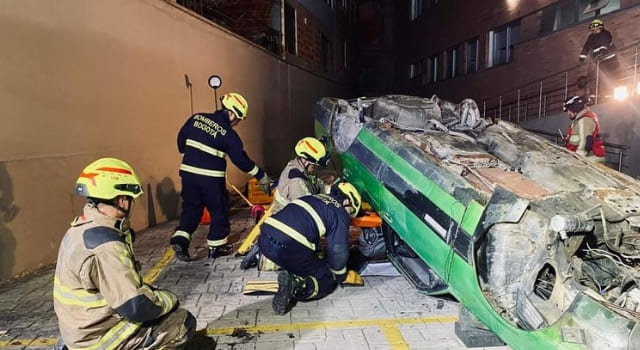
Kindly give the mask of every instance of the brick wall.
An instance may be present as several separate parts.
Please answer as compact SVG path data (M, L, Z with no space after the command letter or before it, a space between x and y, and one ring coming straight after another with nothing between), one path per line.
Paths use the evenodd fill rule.
M460 0L442 1L416 21L409 21L409 7L399 7L396 18L398 29L396 38L403 38L397 48L396 81L396 92L428 96L435 94L451 100L459 100L465 97L471 97L480 100L497 96L506 92L512 92L523 85L549 75L577 67L578 55L589 33L587 29L588 21L575 24L567 28L542 36L540 34L541 8L557 2L548 0L535 2L527 1L510 9L505 1L491 1L492 5L488 5L484 2L473 2ZM459 44L475 36L479 36L479 71L468 75L423 86L420 79L409 80L406 72L410 63ZM619 49L640 40L640 9L640 0L621 0L621 10L600 17L605 21L605 26L614 35L614 42ZM510 22L521 18L520 41L514 48L514 57L512 62L491 68L487 68L488 54L488 33L492 29ZM574 81L577 77L573 76L567 79Z

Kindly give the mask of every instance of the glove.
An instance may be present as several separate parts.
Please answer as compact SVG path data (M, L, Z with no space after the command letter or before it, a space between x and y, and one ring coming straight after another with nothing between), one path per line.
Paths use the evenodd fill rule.
M346 275L346 279L341 283L345 285L360 286L364 286L364 282L362 278L357 272L353 270L349 270Z
M270 189L271 181L272 181L266 173L264 173L263 177L258 180L258 184L262 192L269 194L271 193L271 187Z

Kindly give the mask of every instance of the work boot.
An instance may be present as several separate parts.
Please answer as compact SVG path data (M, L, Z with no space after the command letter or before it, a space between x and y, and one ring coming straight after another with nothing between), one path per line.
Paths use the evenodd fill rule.
M185 237L176 236L171 238L170 243L175 253L175 255L178 260L187 262L191 261L190 257L188 252L189 242Z
M259 261L260 255L260 253L259 248L257 244L254 244L247 254L243 259L240 265L241 270L245 270L257 266Z
M56 350L68 350L68 347L66 346L61 338L60 337L54 346L53 349Z
M283 270L278 275L278 290L274 296L272 303L272 308L277 315L284 315L290 310L292 302L297 291L303 287L303 283L302 279L298 278L287 271Z
M229 245L221 245L223 246L218 246L214 247L209 245L208 258L212 259L216 259L216 258L228 255L231 253L232 247Z

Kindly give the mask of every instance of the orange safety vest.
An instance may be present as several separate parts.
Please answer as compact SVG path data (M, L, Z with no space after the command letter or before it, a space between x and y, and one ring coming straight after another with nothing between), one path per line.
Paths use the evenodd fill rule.
M604 143L600 134L600 128L598 119L596 115L591 111L586 111L583 115L576 119L576 123L580 119L586 117L591 118L593 121L595 126L594 130L592 134L593 143L590 152L594 155L600 157L605 157ZM577 145L573 145L569 143L569 141L573 131L572 128L573 123L569 125L567 131L567 135L565 139L565 147L570 150L574 152L577 150Z

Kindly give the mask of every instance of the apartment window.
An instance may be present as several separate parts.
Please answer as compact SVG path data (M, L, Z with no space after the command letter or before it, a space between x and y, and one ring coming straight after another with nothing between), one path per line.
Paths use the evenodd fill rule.
M325 0L325 2L327 5L328 6L332 9L336 8L335 7L335 0Z
M329 39L323 34L321 36L321 63L324 70L324 72L330 72L331 70L331 48Z
M455 78L457 76L457 72L458 48L453 48L448 50L444 53L443 68L443 79Z
M285 42L285 46L286 52L293 55L297 55L297 39L296 16L296 11L289 3L285 2L284 5L284 24Z
M408 73L409 79L414 79L418 74L418 68L416 64L414 63L410 63Z
M348 51L347 41L344 41L343 44L343 56L342 54L343 68L346 69L347 67L347 49Z
M478 54L479 40L474 38L473 40L467 41L464 45L464 73L467 74L475 72L478 70Z
M598 15L600 15L620 9L620 0L564 0L542 10L542 17L540 31L542 33L548 33L562 29L579 22L591 19Z
M431 62L430 75L430 82L434 83L438 81L439 77L438 73L439 71L439 61L438 56L434 56L430 58Z
M439 0L426 0L426 8L429 9L433 7L439 3Z
M489 67L493 67L499 65L511 62L513 58L513 46L519 41L520 22L519 20L489 32Z
M432 68L432 63L430 58L425 58L420 61L421 79L421 81L422 85L426 85L431 82L430 81L430 68Z
M347 14L348 12L348 0L341 0L341 7L344 13Z
M411 0L411 19L412 21L417 19L418 18L422 15L422 0Z

